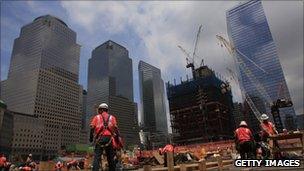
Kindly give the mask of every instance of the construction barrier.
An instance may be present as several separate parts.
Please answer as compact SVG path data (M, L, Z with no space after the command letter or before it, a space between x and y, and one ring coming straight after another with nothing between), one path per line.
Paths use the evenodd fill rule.
M199 144L182 146L175 146L174 151L174 153L179 153L188 152L188 151L192 153L196 156L202 155L201 154L201 149L204 148L206 152L210 152L219 150L223 150L228 148L233 149L235 146L234 141L230 140L226 141L211 142ZM145 150L143 151L142 152L142 157L146 158L151 157L153 157L153 154L158 153L158 150Z

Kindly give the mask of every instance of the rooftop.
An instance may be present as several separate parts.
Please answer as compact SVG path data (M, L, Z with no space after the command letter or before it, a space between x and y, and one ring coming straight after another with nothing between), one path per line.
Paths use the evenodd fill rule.
M54 16L50 15L42 15L44 16L40 16L34 19L33 21L36 21L40 19L46 19L47 20L54 19L58 21L67 27L68 27L68 25L60 19Z

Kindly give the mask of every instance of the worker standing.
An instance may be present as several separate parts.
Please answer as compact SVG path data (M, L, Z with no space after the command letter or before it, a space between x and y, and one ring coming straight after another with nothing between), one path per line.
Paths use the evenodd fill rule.
M262 114L260 118L262 121L260 125L262 132L262 136L261 134L262 141L267 142L267 138L270 136L272 136L278 134L278 133L273 123L269 121L269 117L265 114Z
M115 164L114 157L115 155L113 147L113 143L112 143L114 135L117 131L118 130L116 118L108 113L108 105L104 103L103 103L99 105L98 109L98 113L92 120L91 125L90 123L91 128L90 135L90 142L94 142L93 141L94 138L95 145L94 156L93 167L93 171L99 171L100 165L101 156L104 150L105 150L107 158L109 169L109 171L115 171Z
M251 131L248 127L247 123L245 121L241 121L239 126L240 127L235 130L235 141L241 156L241 159L253 159L254 157L254 141L253 136Z
M161 155L164 154L164 167L167 167L167 156L168 154L166 153L170 152L174 153L174 149L173 145L169 143L170 144L168 144L163 148L161 149L160 147L159 152Z

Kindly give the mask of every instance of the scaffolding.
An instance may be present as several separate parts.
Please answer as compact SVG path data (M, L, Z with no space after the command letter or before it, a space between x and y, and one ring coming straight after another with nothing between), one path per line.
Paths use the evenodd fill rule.
M169 104L171 123L173 134L173 141L177 144L192 144L232 138L234 121L233 122L232 111L233 105L231 92L230 90L224 91L223 90L228 84L218 78L211 69L206 66L201 66L195 70L195 79L187 80L178 85L167 84L167 89Z

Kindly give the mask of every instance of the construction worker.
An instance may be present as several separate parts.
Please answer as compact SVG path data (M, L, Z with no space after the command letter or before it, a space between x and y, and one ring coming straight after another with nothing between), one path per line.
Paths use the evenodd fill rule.
M0 157L0 171L4 170L2 171L4 171L6 167L7 160L5 156L3 155L5 154L1 154Z
M29 166L31 162L32 163L33 162L32 155L33 154L29 154L26 160L26 165Z
M266 115L268 114L262 114L260 118L262 121L260 125L262 132L262 136L261 134L262 141L267 142L267 138L270 136L272 136L278 134L278 133L273 123L271 123L268 119L270 118Z
M174 152L174 148L172 144L168 143L170 144L168 144L163 148L161 149L160 147L159 152L161 155L164 154L164 167L167 167L167 156L168 154L166 153L171 152L173 153Z
M63 166L64 166L62 162L60 161L58 161L55 166L55 171L62 171Z
M98 109L98 113L92 120L91 125L90 123L91 128L90 135L90 142L93 142L93 137L94 139L95 145L94 156L93 167L93 171L99 171L100 165L101 156L104 150L105 150L107 158L109 169L109 171L115 171L115 164L114 157L115 155L112 143L114 135L117 131L118 130L116 118L108 113L108 105L105 103L103 103L99 105Z
M123 166L127 166L129 163L129 156L126 151L124 151L121 158L122 158L122 162Z
M253 159L254 157L254 139L251 131L248 127L247 123L245 121L241 121L238 128L235 131L235 139L236 145L241 156L241 159Z
M28 166L23 166L25 167L19 167L19 170L22 171L33 171L32 167Z

